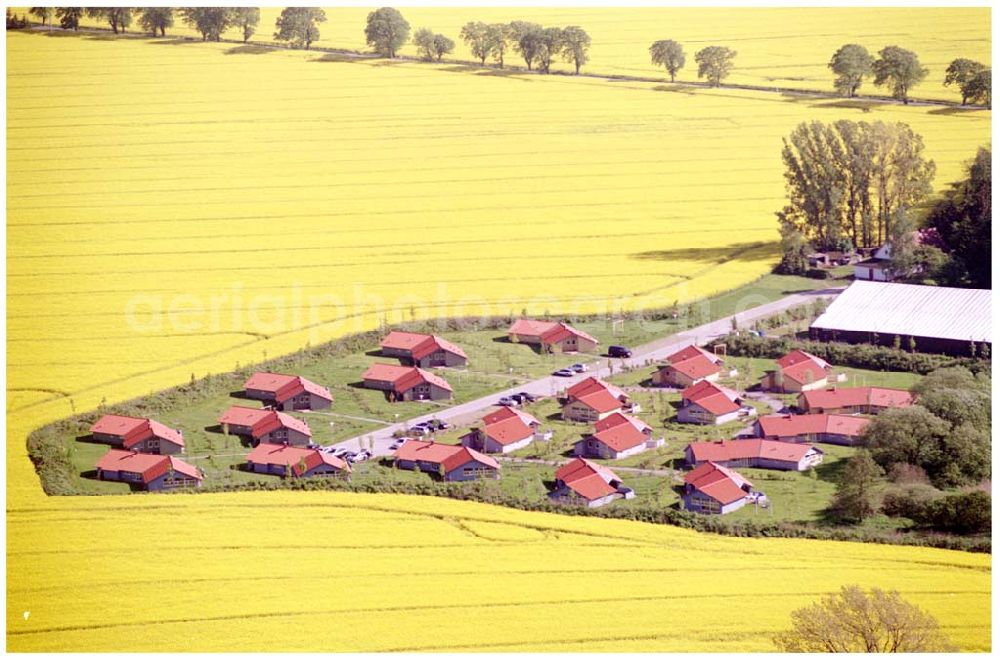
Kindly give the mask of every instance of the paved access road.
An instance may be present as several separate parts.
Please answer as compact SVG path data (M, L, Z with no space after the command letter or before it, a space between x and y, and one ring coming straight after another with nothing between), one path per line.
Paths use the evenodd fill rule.
M569 377L545 376L477 399L413 418L410 423L429 418L437 418L457 427L469 425L496 406L499 398L523 391L536 395L551 396L590 376L607 377L611 374L607 358L601 358L587 364L588 371ZM728 334L732 328L732 316L728 316L691 329L632 348L633 356L628 359L611 359L615 375L627 369L642 368L653 362L660 361L689 344L704 344ZM744 327L755 321L821 298L832 298L842 292L844 288L831 288L792 294L781 299L754 307L735 315L738 325ZM390 447L396 439L391 435L405 423L399 422L335 444L339 448L360 449L362 441L373 437L375 441L373 456L391 455ZM567 365L573 362L573 355L567 355Z

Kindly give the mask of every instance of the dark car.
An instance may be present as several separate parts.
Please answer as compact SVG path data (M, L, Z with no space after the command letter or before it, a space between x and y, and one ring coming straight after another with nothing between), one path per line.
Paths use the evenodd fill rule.
M632 352L628 348L623 346L611 345L608 349L608 356L614 358L629 358L632 356Z
M523 399L523 401L531 403L531 402L535 402L537 398L533 395L527 392L521 392L517 394Z
M501 406L514 406L519 403L511 397L504 396L499 399L498 402Z

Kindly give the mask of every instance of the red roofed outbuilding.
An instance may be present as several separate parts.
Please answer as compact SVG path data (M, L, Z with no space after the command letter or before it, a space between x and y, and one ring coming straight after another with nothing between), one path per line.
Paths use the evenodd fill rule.
M753 485L740 474L712 461L707 461L684 476L684 505L687 510L708 514L724 514L737 510L758 497L752 490Z
M320 475L349 475L352 469L344 460L316 449L309 449L283 444L260 443L246 457L248 469L254 472L299 478Z
M594 457L608 459L622 459L655 448L663 446L665 442L662 437L654 438L652 428L639 419L626 415L620 412L616 412L594 423L594 432L574 445L574 454L580 457Z
M162 455L143 453L119 449L110 449L96 464L98 479L122 482L151 491L171 489L200 487L204 475L197 467L176 458Z
M731 389L703 380L686 389L682 393L681 405L677 412L677 421L683 423L690 423L719 425L737 420L742 414L751 413L749 409L743 407L741 395Z
M247 398L259 400L281 411L296 410L315 410L328 409L332 404L333 399L329 390L303 377L273 373L257 372L244 384L244 393Z
M391 331L381 342L381 351L383 356L398 358L406 364L422 368L443 366L448 367L463 366L467 364L467 355L459 346L436 335L398 331Z
M803 413L876 414L888 408L904 408L913 405L915 400L914 394L906 390L876 387L835 388L803 392L799 395L798 407Z
M264 443L287 444L295 446L305 446L311 442L311 432L307 423L282 412L266 409L256 409L232 406L218 420L226 433L250 438L255 443Z
M421 368L375 363L363 374L363 383L366 388L384 391L391 401L432 400L443 400L452 398L452 389L446 380Z
M776 370L768 371L761 381L761 388L766 391L785 393L795 393L824 388L833 372L833 367L823 359L802 350L797 349L776 360L777 366Z
M694 345L690 345L667 357L668 364L658 369L652 376L652 383L657 386L666 386L686 388L702 380L713 381L720 379L723 360L714 354Z
M826 414L780 415L761 416L755 423L755 434L761 438L793 442L819 442L851 446L858 445L870 419L858 415Z
M94 440L115 445L131 451L169 455L181 453L184 449L183 434L179 431L147 418L139 418L115 415L104 415L89 429Z
M591 352L597 348L598 342L596 338L565 323L524 319L519 319L514 322L508 330L509 340L513 343L523 343L538 346L545 352L556 353Z
M797 471L804 471L823 462L824 452L807 444L803 444L761 439L736 439L736 440L690 443L685 450L685 458L689 466L696 467L706 462L714 462L720 466L758 468Z
M549 494L549 498L556 501L585 505L589 507L599 507L621 498L630 499L635 497L634 491L623 484L621 480L612 470L584 458L578 458L559 467L555 473L556 488Z
M510 407L503 407L483 417L482 426L473 428L460 438L462 445L486 453L509 453L529 445L534 439L540 428L540 422L529 414Z
M399 469L416 470L439 475L443 481L462 481L473 480L481 477L499 479L500 465L496 460L473 449L459 445L442 444L429 440L406 439L394 454L394 466Z

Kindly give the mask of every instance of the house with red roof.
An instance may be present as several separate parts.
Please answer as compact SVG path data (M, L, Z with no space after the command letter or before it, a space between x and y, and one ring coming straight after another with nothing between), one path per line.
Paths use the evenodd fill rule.
M466 446L443 444L428 440L408 439L395 451L393 463L397 469L415 470L440 476L443 481L465 481L483 478L499 479L500 465L495 459Z
M587 377L568 389L565 396L562 400L562 417L566 420L585 422L598 421L616 412L634 412L638 410L623 390L596 377Z
M791 471L804 471L821 463L825 454L822 450L806 444L760 439L738 439L725 441L694 442L685 447L685 459L689 466L696 467L707 462L712 462L725 467L741 467L771 469Z
M183 488L195 488L200 486L204 476L198 468L175 457L117 449L110 449L96 464L98 479L103 480L125 482L133 486L152 491Z
M328 389L300 376L288 375L273 373L255 372L244 385L244 397L262 401L265 405L273 407L280 411L329 409L332 404L333 398Z
M446 380L419 367L409 367L375 363L362 376L365 387L385 392L389 401L434 400L444 400L452 398L452 389Z
M529 414L506 405L483 417L481 426L472 427L468 433L459 438L462 445L484 453L509 453L529 445L539 433L540 425L539 421Z
M630 499L635 497L634 491L623 484L621 480L612 470L584 458L577 458L558 468L555 473L555 489L548 495L551 500L565 503L585 505L592 508L602 506L621 498Z
M468 360L466 353L457 345L435 335L400 331L392 331L381 340L381 352L383 356L398 358L406 365L414 366L422 368L435 367L453 367L466 365Z
M686 423L720 425L737 420L742 415L749 415L753 413L752 408L744 407L742 398L736 391L713 383L709 381L703 380L684 390L681 395L681 404L677 411L677 422Z
M686 388L702 380L713 381L720 379L724 359L695 345L690 345L667 357L667 364L659 368L652 376L652 385Z
M184 452L184 441L182 432L150 419L115 415L103 415L90 429L92 437L95 441L107 443L132 451L165 455L171 455Z
M783 393L796 393L823 388L827 385L829 379L832 375L833 367L826 361L812 354L797 349L776 360L777 368L767 372L761 381L761 390Z
M263 443L287 444L295 446L304 446L310 443L312 438L310 429L307 423L282 412L269 409L257 409L234 406L228 409L218 420L226 433L249 438L256 444Z
M827 443L850 446L860 443L863 433L870 420L861 415L825 414L785 415L778 414L759 417L754 425L754 433L761 438L792 442Z
M522 343L536 346L543 352L556 353L593 352L599 344L596 338L563 322L554 322L525 319L518 319L508 328L508 337L511 343Z
M251 472L299 478L321 475L348 476L351 472L351 467L342 459L316 449L309 449L283 444L260 443L246 456L247 468Z
M684 476L684 490L683 501L685 509L695 512L710 514L724 514L735 511L748 503L764 498L761 494L754 492L752 483L735 471L711 461L707 461Z
M662 437L654 438L652 428L643 421L620 412L616 412L594 423L594 432L574 444L574 454L579 457L591 457L609 459L620 459L662 446L666 443Z
M826 413L849 414L877 414L889 408L905 408L914 404L915 394L905 390L877 387L858 387L842 388L832 387L827 389L807 391L800 394L798 400L798 408L802 413L817 414Z

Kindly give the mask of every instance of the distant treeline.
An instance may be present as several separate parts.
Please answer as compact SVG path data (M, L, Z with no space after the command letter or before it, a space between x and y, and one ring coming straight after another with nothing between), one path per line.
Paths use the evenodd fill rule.
M551 63L558 58L574 65L576 74L590 59L591 36L580 26L546 27L532 22L517 20L507 23L468 22L461 28L459 37L484 67L488 58L503 69L505 55L512 50L523 59L528 69L550 74ZM136 18L141 28L152 36L166 36L166 29L173 26L175 13L206 40L220 41L222 33L231 28L241 29L244 43L256 32L260 19L260 9L248 7L140 8L106 7L95 8L33 7L28 12L46 26L57 20L62 28L77 30L84 15L107 23L115 34L126 31ZM881 49L876 59L860 44L844 44L833 55L828 65L835 75L834 90L848 97L855 97L866 79L889 90L892 97L908 104L910 90L929 75L915 52L893 45ZM383 7L368 14L365 29L366 42L380 55L391 58L410 40L410 25L396 8ZM327 20L323 9L312 7L287 7L276 20L274 40L287 42L292 48L307 48L320 38L319 25ZM957 58L948 65L944 85L958 87L963 102L991 106L991 67L966 58ZM725 46L709 45L696 52L697 76L717 87L732 72L737 52ZM686 55L680 42L668 39L654 42L649 49L652 64L666 68L672 83L686 63ZM454 39L425 27L415 31L412 40L423 60L438 60L455 49ZM27 18L14 15L7 9L7 29L21 29L29 26Z

